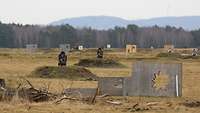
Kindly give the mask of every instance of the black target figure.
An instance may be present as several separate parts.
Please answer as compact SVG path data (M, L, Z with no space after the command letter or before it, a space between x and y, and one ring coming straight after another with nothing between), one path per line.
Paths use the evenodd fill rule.
M59 55L58 56L58 66L66 66L67 62L67 56L64 51L61 51Z
M98 48L97 53L97 58L103 58L103 49L102 48Z

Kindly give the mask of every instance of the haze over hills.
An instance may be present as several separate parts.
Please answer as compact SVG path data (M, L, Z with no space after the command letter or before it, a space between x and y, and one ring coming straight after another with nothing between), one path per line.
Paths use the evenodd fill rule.
M148 19L134 20L128 20L117 17L107 16L83 16L85 17L81 17L64 19L50 23L50 25L58 25L69 24L75 27L81 28L86 27L90 27L96 29L108 29L113 28L116 26L124 27L128 25L129 24L136 24L136 25L144 27L157 25L162 27L168 25L177 27L181 27L187 30L192 30L199 29L200 27L200 16L191 16L173 17L164 17Z

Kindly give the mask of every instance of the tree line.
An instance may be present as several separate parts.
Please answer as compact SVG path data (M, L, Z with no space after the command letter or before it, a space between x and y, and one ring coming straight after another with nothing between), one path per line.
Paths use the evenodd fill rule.
M139 47L144 48L148 48L152 47L157 48L163 47L166 44L172 44L176 47L184 48L187 47L198 47L200 44L200 29L192 31L186 31L181 28L177 28L169 26L163 27L156 26L150 27L139 27L136 25L129 25L126 27L120 27L116 26L114 29L104 30L98 30L90 28L75 28L67 24L59 26L46 26L32 25L10 24L5 24L0 22L0 48L24 48L28 44L38 44L38 47L43 48L57 48L61 44L67 43L74 47L81 45L88 48L100 47L104 47L108 44L115 48L120 48L125 47L126 44L135 44Z

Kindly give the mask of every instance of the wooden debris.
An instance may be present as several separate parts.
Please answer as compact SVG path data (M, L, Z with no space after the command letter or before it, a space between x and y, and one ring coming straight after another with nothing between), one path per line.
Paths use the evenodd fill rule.
M127 111L132 112L145 111L150 110L150 107L142 105L142 104L137 103L132 106L133 107L126 108Z
M29 84L30 88L24 87L23 88L21 84L19 84L17 88L10 88L6 87L6 88L1 87L0 90L0 94L1 100L10 101L11 101L14 96L18 96L20 98L27 100L31 102L40 102L47 101L53 99L55 99L57 95L50 93L47 91L40 90L35 88L34 87L31 83L31 82L25 79L24 80Z
M150 102L145 105L150 106L158 105L160 103L158 102Z
M64 97L60 99L53 103L58 104L64 100L69 100L80 101L80 99L76 98L68 97Z
M191 101L188 100L185 102L181 104L187 107L192 107L190 108L195 107L200 107L200 101L195 101L197 100Z
M104 94L99 96L98 97L98 98L102 98L110 96L108 94Z
M106 102L110 104L117 105L122 105L122 102L115 101L111 101L107 100Z

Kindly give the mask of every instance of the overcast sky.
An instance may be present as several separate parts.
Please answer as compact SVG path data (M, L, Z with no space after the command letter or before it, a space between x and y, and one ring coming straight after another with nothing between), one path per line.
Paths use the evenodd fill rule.
M191 16L200 15L200 0L0 0L0 21L8 23L15 22L15 23L32 24L47 24L54 21L66 18L85 16L96 16L100 15L121 17L125 19L143 19L155 17L172 16Z

